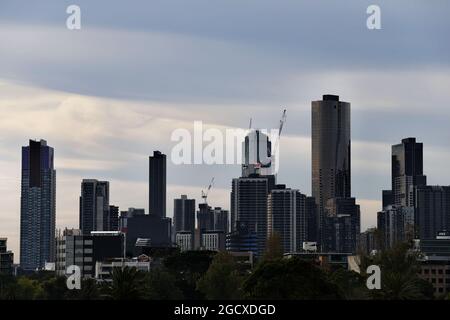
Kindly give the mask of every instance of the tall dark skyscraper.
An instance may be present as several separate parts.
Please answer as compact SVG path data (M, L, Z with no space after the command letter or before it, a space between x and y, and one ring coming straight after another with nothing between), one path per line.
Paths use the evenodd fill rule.
M414 207L414 186L426 186L426 177L423 173L423 143L417 143L415 138L407 138L402 140L402 144L394 145L392 147L392 190L393 204L399 206L403 206Z
M339 101L339 96L331 95L324 95L322 101L312 101L312 195L315 199L317 205L318 217L317 223L319 230L321 230L324 216L324 209L329 199L336 198L344 198L351 197L351 152L350 103Z
M83 235L90 235L91 231L110 231L110 217L109 194L109 182L105 181L100 181L93 179L84 179L81 184L80 209L79 217L80 229Z
M29 145L22 147L22 168L21 191L20 250L20 264L23 269L28 270L33 270L44 267L46 262L54 262L55 256L55 218L56 190L56 172L54 169L54 149L48 146L45 140L36 141L30 140Z
M160 151L154 151L154 155L150 157L149 164L149 213L154 214L162 218L166 218L166 155L161 153Z
M186 195L182 195L179 199L174 199L174 222L175 232L186 231L192 232L192 235L195 230L195 199L188 199Z

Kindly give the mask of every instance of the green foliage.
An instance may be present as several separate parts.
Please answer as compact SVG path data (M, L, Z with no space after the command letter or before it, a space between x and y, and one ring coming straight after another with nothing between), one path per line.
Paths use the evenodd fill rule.
M340 296L347 300L366 300L370 298L370 294L365 284L365 279L361 274L342 268L340 268L330 273L327 279L332 283L338 288Z
M433 299L433 294L432 285L426 281L419 278L418 271L421 263L417 260L418 256L416 252L409 250L409 245L405 243L401 243L389 250L384 250L376 255L369 257L364 257L362 264L363 270L372 264L380 266L381 272L381 290L371 290L372 298L387 300L406 300Z
M143 282L144 278L143 273L138 271L135 267L131 268L127 266L121 268L114 268L112 274L112 284L106 285L103 289L105 293L104 297L108 299L119 300L138 300L143 298Z
M239 299L242 297L241 291L242 279L238 271L238 267L233 257L229 254L225 252L216 254L207 272L197 283L197 289L204 294L205 298L211 300L216 300L220 299L224 300Z
M266 247L262 260L265 261L270 261L280 259L283 257L283 248L281 243L281 239L278 233L273 233L273 234L269 236L266 242Z
M145 284L145 299L154 300L179 300L183 299L183 294L181 290L177 287L175 281L175 277L166 271L158 269L155 269L146 275Z
M183 294L186 299L203 299L204 297L202 293L197 290L197 282L207 271L212 261L213 257L216 253L209 251L188 251L186 252L176 252L165 259L164 264L166 270L174 276L176 280L176 285L182 290Z
M286 299L290 300L319 299L342 299L338 287L327 280L326 273L314 265L310 263L294 257L289 259L281 259L263 262L257 266L255 270L245 282L243 287L246 297L252 299L264 299L277 300Z

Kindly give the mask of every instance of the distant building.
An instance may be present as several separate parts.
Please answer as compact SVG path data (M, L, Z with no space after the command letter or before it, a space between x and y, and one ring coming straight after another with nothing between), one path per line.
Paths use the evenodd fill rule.
M56 195L56 172L54 168L54 149L46 144L46 140L35 141L30 139L29 146L22 147L22 163L21 196L20 237L20 265L22 269L29 271L43 268L46 262L54 262L55 258L55 245Z
M275 185L275 176L268 176L252 175L248 177L235 178L232 182L231 203L231 213L234 226L232 226L232 230L236 230L236 222L244 223L250 232L255 232L257 236L257 249L256 256L261 256L264 252L266 247L267 231L267 210L268 196Z
M180 249L182 251L189 251L194 250L194 232L186 231L178 231L176 234L176 244Z
M225 233L229 232L229 211L225 210L220 207L211 208L207 203L201 203L197 212L197 227L201 232L206 231L221 231Z
M420 261L421 265L419 272L419 276L423 279L431 283L435 291L435 296L440 297L447 296L450 292L450 236L449 232L438 232L436 237L434 239L416 240L416 249L420 251L421 255Z
M119 231L119 208L118 206L110 205L109 210L109 229L107 230L112 231Z
M201 250L220 251L225 251L226 247L225 233L222 231L205 231L201 233Z
M318 218L317 221L318 232L324 231L323 225L325 216L325 207L329 199L336 198L347 198L351 197L351 142L350 103L339 100L339 96L333 95L324 95L322 100L312 102L312 195L316 201ZM318 233L319 242L320 244L322 235Z
M417 186L415 189L415 199L416 221L418 232L419 239L434 239L438 232L446 230L450 232L450 186Z
M417 186L425 186L427 182L426 177L423 173L423 143L417 143L415 138L407 138L402 140L402 144L394 145L392 147L392 190L393 204L398 206L409 207L414 207L415 202L413 188Z
M0 274L12 274L13 272L14 256L12 252L7 250L7 238L0 238Z
M303 242L307 242L308 238L307 234L308 230L307 224L308 220L308 214L306 204L306 196L301 193L297 190L287 188L283 185L277 185L275 189L272 190L268 197L268 219L267 223L268 227L268 237L276 233L280 238L284 253L302 251Z
M105 261L97 261L95 265L95 279L99 282L112 282L112 274L115 269L122 269L126 267L130 268L134 268L140 272L151 272L152 259L150 257L143 255L140 256L132 259L117 258L113 259L109 259Z
M257 233L251 229L243 222L238 222L236 230L226 235L226 250L232 252L251 252L253 257L257 255L258 251L258 242Z
M125 233L127 232L127 219L138 215L145 215L145 209L139 208L130 208L126 211L122 211L120 212L119 221L119 231L121 231Z
M186 195L181 195L180 199L174 199L174 213L173 217L174 221L174 231L177 232L183 231L194 232L195 228L195 199L188 199Z
M360 207L355 202L355 198L333 198L328 200L325 209L326 215L324 223L322 251L326 252L347 253L355 253L357 248L357 241L360 231Z
M383 211L386 207L393 205L394 205L394 199L392 190L383 190L382 193L382 207Z
M377 221L378 229L380 233L382 248L391 248L399 243L410 241L414 238L414 208L410 207L394 206L388 206L382 211L378 212L377 217Z
M98 261L104 261L108 259L124 257L124 234L118 231L94 231L89 235L83 235L80 230L70 230L66 229L57 239L57 252L56 271L57 275L61 276L65 275L68 267L72 265L77 265L80 269L81 273L83 277L91 278L95 278L95 266Z
M211 230L221 231L225 233L229 233L229 211L225 210L220 207L216 207L213 209L214 223L214 228Z
M369 228L371 229L368 229L364 232L360 233L358 240L358 251L366 255L370 255L371 254L375 251L379 250L379 233L377 228Z
M199 205L199 209L197 212L197 226L200 231L213 230L214 228L214 213L211 207L206 203L200 203Z
M81 186L81 190L79 214L79 223L80 229L84 235L89 235L93 231L110 231L110 216L109 193L109 181L99 181L95 179L83 179Z
M171 229L172 222L170 218L163 218L154 214L145 215L140 214L133 214L126 218L126 250L127 256L135 256L141 253L136 248L136 242L138 238L143 238L150 239L152 247L171 247Z
M149 161L149 214L157 216L161 218L166 218L166 155L158 151L154 151L153 156L150 156Z

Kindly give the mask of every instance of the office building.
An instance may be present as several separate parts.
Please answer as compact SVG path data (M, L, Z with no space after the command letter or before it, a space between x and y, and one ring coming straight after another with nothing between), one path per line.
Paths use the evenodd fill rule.
M211 207L206 203L200 203L199 205L199 209L197 212L197 227L200 231L213 230L214 228L214 213Z
M360 207L356 203L354 198L333 198L328 200L325 209L324 228L323 232L322 251L326 252L347 253L349 254L356 253L357 247L357 239L360 233Z
M175 237L175 242L182 252L185 251L189 251L194 250L194 240L195 232L187 231L177 231Z
M229 231L229 211L225 210L220 207L216 207L213 209L214 225L214 226L212 230L219 231L223 231L221 232L228 233Z
M112 275L115 269L133 268L140 272L150 272L152 264L152 259L146 255L142 255L135 258L130 259L118 258L108 259L105 261L97 261L95 265L95 279L99 282L112 282Z
M141 214L138 211L138 214L133 214L126 218L126 228L122 230L126 230L126 255L133 257L139 255L142 251L136 248L136 243L139 238L149 239L151 246L155 248L170 247L172 240L171 242L172 219L168 218L161 218L160 216L153 214Z
M407 138L402 140L402 144L392 145L392 199L394 205L408 207L414 207L415 202L414 197L414 187L419 186L425 186L427 182L426 177L423 173L423 143L417 143L415 138Z
M149 214L157 216L161 218L166 218L166 155L161 153L160 151L154 151L153 156L149 156Z
M328 200L334 198L351 198L351 150L350 103L344 102L339 100L339 96L331 95L324 95L322 100L312 102L312 195L316 201L318 217L317 222L318 231L323 230L322 226L325 215L324 210ZM319 238L322 236L318 234Z
M255 232L257 236L257 257L263 254L266 248L267 230L267 205L268 195L275 186L275 176L269 176L251 175L248 177L235 178L232 182L231 203L231 208L232 220L235 224L240 223L244 223L251 232ZM233 226L233 231L236 230L236 226Z
M94 231L89 235L82 234L81 230L70 230L66 229L57 239L57 252L56 271L57 275L61 276L65 275L67 268L72 265L77 265L80 269L82 277L91 278L95 278L95 268L96 262L100 262L115 258L123 258L125 251L124 245L125 241L124 234L118 231Z
M275 189L272 190L268 197L268 210L267 231L269 237L276 234L280 237L281 243L284 253L301 251L304 243L308 240L307 231L308 214L306 210L306 196L301 193L297 190L287 188L283 185L277 185Z
M383 248L393 248L396 244L411 241L414 237L415 232L414 228L414 208L410 207L394 206L388 206L377 214L377 224L381 239L381 244Z
M14 256L12 252L7 250L7 238L0 238L0 274L8 274L8 275L12 274L13 270Z
M22 147L22 162L21 195L20 236L20 265L23 270L34 270L43 268L46 262L54 262L55 242L55 225L56 215L55 211L56 197L56 172L54 168L54 149L48 145L45 140L36 141L30 140L28 146Z
M418 235L420 239L434 239L439 232L444 231L450 231L450 186L417 186L414 193L415 203L416 226Z
M450 291L450 234L447 230L442 232L438 232L435 238L415 241L415 249L421 253L419 260L420 264L420 268L418 272L419 277L431 283L434 289L434 293L436 297L446 297Z
M79 223L80 229L84 235L89 235L93 231L110 231L110 216L109 193L109 182L105 181L99 181L95 179L83 179L81 185L81 194L79 202Z
M226 247L226 236L224 232L222 231L205 231L201 233L201 250L218 251L225 251Z
M174 221L174 232L186 231L190 232L194 232L195 228L195 199L188 199L186 195L181 195L180 199L174 199L174 213L173 217Z
M119 231L119 208L118 206L110 205L109 208L109 231Z
M258 240L257 233L248 227L246 223L238 222L235 230L230 233L226 235L226 250L232 252L251 252L253 257L258 254Z
M380 237L379 232L377 228L370 228L360 234L358 238L358 253L361 253L365 255L370 255L374 253L379 249Z

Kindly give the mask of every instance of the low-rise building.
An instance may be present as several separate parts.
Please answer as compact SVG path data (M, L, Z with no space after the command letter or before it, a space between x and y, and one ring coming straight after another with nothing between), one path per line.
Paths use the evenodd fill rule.
M152 259L146 255L142 255L138 257L131 259L118 258L110 259L101 262L97 260L95 267L95 279L100 282L104 281L108 282L112 281L112 273L115 268L122 268L122 269L126 267L130 268L134 268L141 272L150 272L152 263Z
M65 275L68 267L74 265L79 266L82 277L93 278L95 275L95 266L97 261L104 261L110 258L124 257L125 250L124 247L124 234L118 231L92 231L90 235L82 235L80 230L71 229L73 230L66 229L57 239L56 270L56 274L60 276Z

